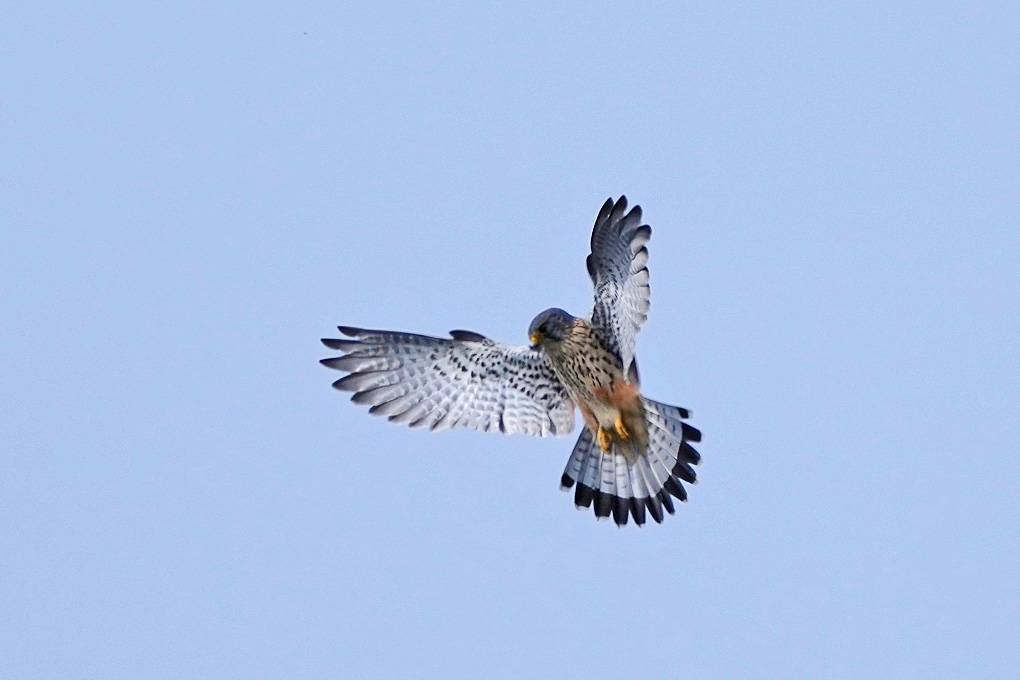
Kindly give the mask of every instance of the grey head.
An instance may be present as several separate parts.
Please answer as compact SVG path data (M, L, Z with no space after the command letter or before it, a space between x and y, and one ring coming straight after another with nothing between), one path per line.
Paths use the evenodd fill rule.
M538 346L550 342L560 342L566 337L575 318L564 310L557 308L550 308L537 315L530 325L528 335L534 346Z

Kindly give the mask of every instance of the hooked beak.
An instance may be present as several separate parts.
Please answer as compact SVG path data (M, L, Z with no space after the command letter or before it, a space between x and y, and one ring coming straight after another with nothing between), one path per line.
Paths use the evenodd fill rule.
M537 333L534 333L530 335L530 339L532 343L533 346L537 346L541 339L541 334Z

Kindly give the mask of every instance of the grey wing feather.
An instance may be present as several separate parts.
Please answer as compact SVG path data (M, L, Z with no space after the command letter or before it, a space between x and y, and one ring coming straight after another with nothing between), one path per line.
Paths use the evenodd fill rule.
M608 338L623 359L624 370L629 371L633 360L637 333L647 319L650 294L648 271L646 267L648 252L645 246L651 236L651 227L641 224L642 214L640 206L635 206L627 213L627 198L622 195L618 201L607 199L596 220L591 239L591 253L587 259L587 267L594 285L594 306L592 312L592 323L607 332Z
M370 405L370 413L388 416L390 421L436 430L457 427L541 436L568 434L574 426L574 405L543 354L527 346L502 345L471 331L452 331L453 340L406 333L339 327L339 331L353 339L322 339L325 346L345 352L343 356L321 360L325 366L350 373L333 383L336 389L354 392L352 402Z

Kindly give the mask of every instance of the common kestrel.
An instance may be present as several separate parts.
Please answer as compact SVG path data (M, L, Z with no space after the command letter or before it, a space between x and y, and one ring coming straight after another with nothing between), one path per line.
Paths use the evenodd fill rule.
M642 397L634 352L637 333L646 320L649 307L648 241L651 233L637 205L628 212L625 196L605 202L595 222L586 266L594 285L594 306L589 316L579 319L556 307L542 312L530 323L530 346L506 346L471 331L451 330L451 339L339 326L340 332L351 339L322 339L326 346L344 352L342 356L321 360L325 366L349 373L332 384L336 389L354 392L352 402L370 405L369 413L386 416L393 422L436 430L461 426L482 430L543 436L567 434L573 430L575 405L586 422L560 481L564 490L576 485L574 500L578 508L593 507L597 518L612 518L622 527L631 516L639 526L646 522L646 510L658 524L663 518L663 509L674 514L673 497L686 502L687 494L682 482L694 483L700 455L690 444L701 440L701 432L683 421L691 412Z

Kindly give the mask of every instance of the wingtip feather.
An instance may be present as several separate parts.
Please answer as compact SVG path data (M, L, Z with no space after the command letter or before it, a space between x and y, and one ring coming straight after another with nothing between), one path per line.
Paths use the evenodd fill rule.
M701 441L702 435L701 431L685 422L681 423L681 430L684 440L691 441L696 443Z

